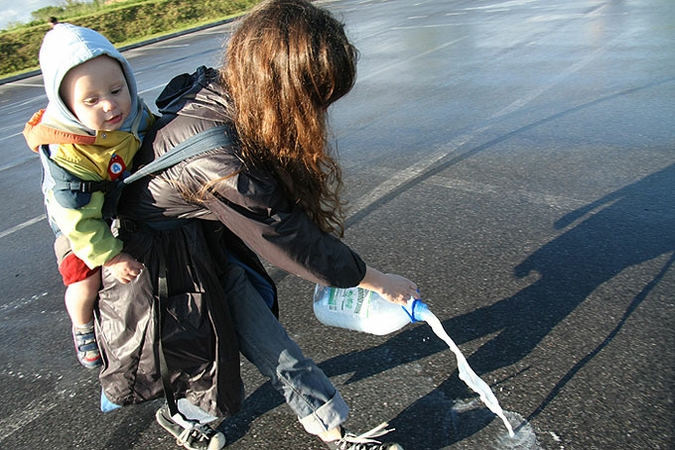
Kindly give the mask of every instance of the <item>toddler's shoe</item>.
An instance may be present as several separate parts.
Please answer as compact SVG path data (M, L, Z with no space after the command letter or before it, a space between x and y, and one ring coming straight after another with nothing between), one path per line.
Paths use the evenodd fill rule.
M72 332L78 359L83 366L89 369L94 369L102 365L102 362L93 327L84 328L78 327L74 327Z

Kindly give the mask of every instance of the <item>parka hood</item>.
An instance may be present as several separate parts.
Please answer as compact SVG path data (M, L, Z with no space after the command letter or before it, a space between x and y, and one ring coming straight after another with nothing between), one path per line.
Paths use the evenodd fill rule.
M59 96L59 91L62 81L69 70L76 66L99 56L106 55L119 61L127 82L132 102L131 113L120 130L129 132L137 114L142 111L142 107L139 103L136 82L131 65L112 44L109 40L99 33L90 29L65 23L56 26L45 35L39 54L40 67L43 75L45 91L49 102L43 120L44 124L76 133L94 134L96 130L89 130L81 124Z

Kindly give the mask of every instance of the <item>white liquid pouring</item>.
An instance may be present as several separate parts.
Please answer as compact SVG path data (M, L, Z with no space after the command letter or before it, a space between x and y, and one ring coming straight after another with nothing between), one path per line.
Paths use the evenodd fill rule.
M456 356L460 379L479 396L482 402L503 421L511 438L515 436L513 429L492 390L471 368L458 347L445 331L441 323L424 302L411 298L405 307L386 301L374 292L359 288L350 288L342 289L317 285L314 294L314 312L318 320L327 325L382 335L386 335L403 327L411 322L426 321L437 336L445 342Z
M515 436L513 429L506 417L496 397L487 383L478 376L469 365L466 359L452 339L447 334L438 318L434 314L427 310L421 315L420 319L424 320L431 327L435 334L447 344L456 357L460 379L470 388L479 395L482 402L495 414L501 419L508 431L510 438Z

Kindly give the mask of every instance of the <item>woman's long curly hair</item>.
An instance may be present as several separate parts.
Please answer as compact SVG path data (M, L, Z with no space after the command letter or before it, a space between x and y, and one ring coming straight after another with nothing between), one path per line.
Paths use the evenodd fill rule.
M290 197L313 219L322 230L342 236L344 232L344 211L339 195L342 184L341 170L333 156L328 140L326 108L350 91L355 82L357 51L346 37L343 25L327 11L302 0L268 0L256 7L240 24L228 42L225 63L221 70L221 75L231 97L233 119L242 147L242 157L253 165L261 165L271 171Z

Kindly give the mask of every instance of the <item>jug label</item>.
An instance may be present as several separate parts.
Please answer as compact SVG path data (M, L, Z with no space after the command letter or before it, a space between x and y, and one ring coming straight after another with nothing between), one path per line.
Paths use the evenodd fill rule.
M368 305L371 292L364 289L345 289L341 290L335 289L330 289L328 301L328 306L330 310L346 313L350 313L366 317L368 314Z

